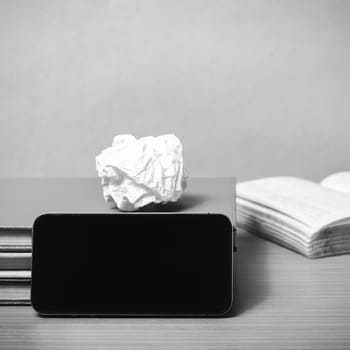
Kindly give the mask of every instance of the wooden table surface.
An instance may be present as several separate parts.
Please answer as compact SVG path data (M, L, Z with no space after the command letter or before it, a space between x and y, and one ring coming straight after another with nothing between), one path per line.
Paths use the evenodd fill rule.
M309 260L297 254L244 232L238 232L238 251L236 258L235 294L236 298L235 306L229 317L205 319L161 318L48 318L38 317L31 307L0 307L0 349L59 349L63 348L78 349L120 348L125 349L256 349L350 349L350 255L314 260Z

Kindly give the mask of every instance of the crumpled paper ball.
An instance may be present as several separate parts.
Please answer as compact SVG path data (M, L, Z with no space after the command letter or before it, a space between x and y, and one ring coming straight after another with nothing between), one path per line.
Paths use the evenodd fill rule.
M186 178L184 174L182 147L180 140L175 135L170 134L157 137L144 137L137 139L132 135L119 135L114 137L112 146L104 150L96 158L96 168L101 179L103 188L103 195L109 207L114 208L116 207L123 211L133 211L146 205L152 203L159 203L174 202L178 200L183 193L186 186Z

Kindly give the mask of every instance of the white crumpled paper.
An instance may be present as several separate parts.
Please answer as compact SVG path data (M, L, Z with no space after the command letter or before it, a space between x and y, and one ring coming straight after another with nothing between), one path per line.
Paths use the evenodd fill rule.
M175 135L170 134L157 137L144 137L137 139L132 135L120 135L114 137L112 146L102 151L102 153L96 157L96 167L98 174L102 181L104 199L111 208L116 207L124 211L133 211L150 203L160 203L173 202L179 199L185 189L186 183L183 164L182 145L180 141Z

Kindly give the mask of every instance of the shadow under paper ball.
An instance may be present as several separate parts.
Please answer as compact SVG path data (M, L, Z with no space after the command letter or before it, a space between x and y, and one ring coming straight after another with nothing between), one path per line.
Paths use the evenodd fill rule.
M200 206L209 199L208 196L197 194L187 194L185 193L178 201L174 202L169 202L164 204L160 204L152 203L144 207L139 209L138 212L177 212L184 211L195 208Z

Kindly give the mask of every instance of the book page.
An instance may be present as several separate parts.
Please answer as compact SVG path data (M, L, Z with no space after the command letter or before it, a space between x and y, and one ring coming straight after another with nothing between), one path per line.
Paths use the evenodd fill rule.
M237 197L242 198L267 207L287 215L300 222L308 226L314 230L318 230L324 227L340 220L348 220L350 217L350 196L324 187L314 182L294 177L273 177L239 183L237 186Z
M260 223L270 223L283 235L289 235L306 243L310 241L315 230L304 224L299 221L297 221L290 216L288 216L278 211L269 208L264 206L258 205L250 201L248 201L238 197L237 200L237 215L246 215L250 216L250 223L253 220L259 220Z
M327 177L323 180L321 181L321 185L328 188L341 192L345 193L350 195L350 172L339 172L341 173L336 173L331 175Z

